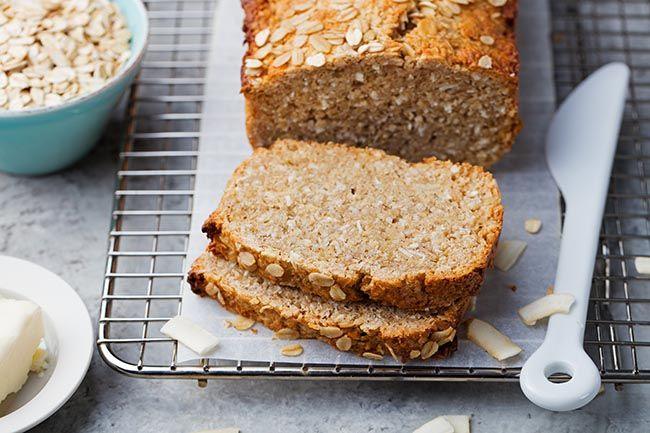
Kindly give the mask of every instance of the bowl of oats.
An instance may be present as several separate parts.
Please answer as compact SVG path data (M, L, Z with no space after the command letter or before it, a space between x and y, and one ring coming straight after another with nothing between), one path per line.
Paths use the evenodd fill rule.
M0 171L25 175L40 175L58 171L76 162L89 152L100 137L114 110L137 74L144 54L148 33L148 21L146 11L140 0L0 0Z

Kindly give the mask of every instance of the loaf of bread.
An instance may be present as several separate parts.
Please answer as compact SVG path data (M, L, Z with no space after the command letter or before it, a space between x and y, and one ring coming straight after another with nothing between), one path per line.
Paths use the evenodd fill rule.
M274 331L287 330L295 331L295 338L319 339L342 351L349 351L375 360L390 356L399 362L416 358L424 359L446 357L456 349L455 331L471 302L468 298L462 299L446 310L436 313L409 312L368 302L346 303L333 302L295 289L277 285L239 268L233 263L205 252L195 261L188 275L188 282L195 293L214 298L230 311L261 323Z
M246 122L249 139L253 146L268 146L280 138L337 142L352 145L377 147L415 162L430 156L488 166L510 149L520 126L518 111L518 56L513 28L518 3L513 0L241 0L245 11L245 30L248 46L242 69L242 92L246 99Z
M480 167L430 159L421 163L410 163L376 149L358 148L335 144L281 140L269 148L260 148L237 168L230 179L218 208L204 223L203 230L211 240L210 251L277 284L292 286L334 301L363 301L369 299L383 304L411 310L438 310L477 293L491 260L501 230L503 210L497 185L492 176Z

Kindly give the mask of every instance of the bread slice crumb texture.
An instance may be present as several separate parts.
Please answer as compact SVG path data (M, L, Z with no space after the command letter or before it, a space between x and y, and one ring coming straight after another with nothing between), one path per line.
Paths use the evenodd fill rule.
M205 252L195 261L188 277L192 290L198 294L211 297L217 300L227 309L264 325L279 333L290 334L295 338L318 338L343 351L351 351L360 355L366 352L389 355L404 360L409 359L410 352L440 346L435 357L447 356L454 348L454 331L469 306L469 298L463 299L444 311L438 313L410 312L369 302L335 302L289 287L280 286L242 269L234 263ZM427 352L427 358L434 354Z
M488 266L501 229L503 211L497 184L489 173L478 167L432 159L413 164L378 150L352 148L331 143L326 144L281 140L268 149L259 149L234 172L218 208L204 224L204 230L212 240L212 251L238 263L244 269L255 271L277 283L291 285L336 300L360 300L368 297L387 304L409 309L437 308L447 306L460 297L475 294L482 281L483 272Z

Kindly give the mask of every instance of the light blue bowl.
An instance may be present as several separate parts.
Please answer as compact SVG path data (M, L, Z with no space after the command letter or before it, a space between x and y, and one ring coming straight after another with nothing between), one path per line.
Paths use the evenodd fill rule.
M0 171L24 175L42 175L62 169L74 163L88 153L100 137L116 105L137 74L145 51L149 29L146 11L140 0L113 0L120 8L125 17L132 35L131 48L131 57L118 75L114 77L103 87L91 93L57 106L16 111L0 111Z

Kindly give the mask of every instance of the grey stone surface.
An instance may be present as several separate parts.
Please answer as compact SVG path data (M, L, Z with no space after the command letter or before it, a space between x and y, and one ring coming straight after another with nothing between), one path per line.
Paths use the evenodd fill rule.
M206 389L199 389L195 382L133 379L120 375L104 365L96 353L87 377L71 400L52 417L33 430L40 433L113 432L190 433L201 429L236 426L244 433L365 432L409 432L433 417L442 414L472 414L473 433L516 432L573 432L588 433L642 432L650 430L650 413L648 409L650 386L627 384L621 392L608 385L605 393L585 408L571 413L551 413L535 407L524 398L516 384L265 381L211 381ZM102 145L75 167L59 174L37 178L22 178L0 174L0 253L29 259L61 275L77 290L96 320L107 245L107 235L116 167L117 149Z

